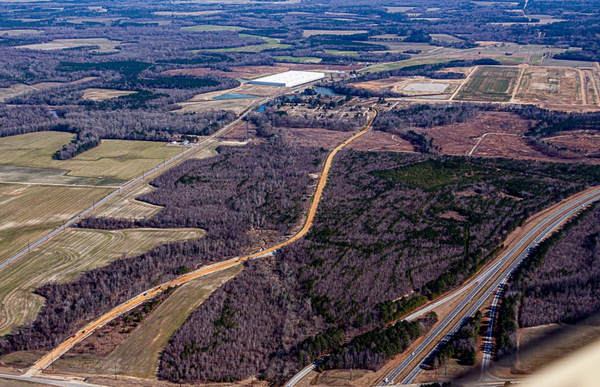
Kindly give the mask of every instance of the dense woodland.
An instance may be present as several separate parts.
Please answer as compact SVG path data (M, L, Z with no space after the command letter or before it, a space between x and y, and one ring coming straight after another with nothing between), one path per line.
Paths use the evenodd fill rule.
M281 381L309 362L327 353L338 351L337 360L324 366L364 367L368 359L379 365L391 352L362 353L362 340L349 345L355 337L381 327L385 323L422 304L422 296L434 297L450 289L471 275L486 261L497 254L502 240L531 214L600 179L600 171L593 167L511 161L344 151L337 156L313 227L306 238L281 249L273 259L248 263L245 271L217 291L192 315L173 337L162 358L160 376L170 380L240 380L252 375L261 375L275 381ZM390 301L416 290L414 298L398 303ZM364 337L380 337L382 331L376 331ZM227 323L221 323L225 314Z
M165 208L152 218L133 222L128 220L92 219L79 223L78 226L111 229L126 227L197 227L207 230L203 239L166 244L139 256L116 261L107 266L86 272L74 282L63 284L49 284L37 289L36 293L46 298L46 304L37 319L17 332L0 340L0 354L17 350L49 348L64 340L86 321L105 312L146 289L194 269L200 264L220 260L247 252L249 248L282 236L297 224L311 190L308 186L313 180L307 175L318 171L324 155L322 149L279 147L269 145L251 145L244 148L220 148L219 156L202 160L189 160L163 174L151 183L158 188L141 199Z

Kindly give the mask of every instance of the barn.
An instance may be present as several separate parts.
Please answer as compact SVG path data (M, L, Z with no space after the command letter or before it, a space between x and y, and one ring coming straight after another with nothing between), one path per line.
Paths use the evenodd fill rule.
M320 72L298 71L288 71L285 72L260 78L249 81L253 84L286 87L293 87L319 80L325 78L325 74Z

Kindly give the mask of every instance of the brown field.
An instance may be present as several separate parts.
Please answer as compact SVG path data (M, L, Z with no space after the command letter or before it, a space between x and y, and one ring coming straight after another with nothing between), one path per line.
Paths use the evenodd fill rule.
M290 128L286 130L289 140L294 142L300 146L317 147L322 147L326 149L332 149L334 148L346 139L352 136L353 132L341 132L322 129L308 128Z
M573 105L578 105L582 104L580 79L577 71L573 69L560 67L528 67L524 73L516 94L516 101L526 103L538 103L542 106L562 106L567 107Z
M587 100L587 105L593 105L600 106L599 90L597 89L597 85L594 76L594 70L582 70L584 77L584 81L587 87L585 89Z
M544 138L544 140L561 148L565 148L571 150L588 154L596 152L597 153L600 149L600 137L597 133L597 131L587 130L577 130L579 131L559 132L554 137Z
M118 90L110 89L89 88L84 90L83 99L93 101L102 101L128 95L135 94L138 92L134 91Z
M404 152L414 152L414 149L411 143L395 135L388 133L377 131L371 131L353 142L347 148L363 151L381 151Z
M51 50L59 50L83 47L97 46L100 48L91 50L91 52L98 53L109 53L120 52L116 47L122 42L118 41L115 41L104 38L85 38L83 39L56 39L50 42L46 43L33 44L20 46L15 47L15 48L46 51Z
M216 289L241 271L241 266L237 266L221 272L217 272L197 279L181 286L140 323L139 327L106 356L100 356L89 354L88 341L93 341L95 336L103 333L98 332L72 350L55 363L55 368L59 371L86 373L109 374L114 373L116 364L118 374L147 378L154 378L157 369L160 353L168 343L169 339L192 312L199 307L206 298ZM93 352L102 351L97 346ZM103 330L111 328L106 326Z
M29 241L33 242L49 232L108 194L114 190L107 188L89 188L54 186L40 186L0 184L0 262L4 261L18 251L27 247Z
M496 133L516 135L524 134L528 130L529 122L509 113L499 112L482 112L466 122L424 129L416 128L414 130L420 133L426 134L434 139L434 145L442 147L442 153L453 155L465 155L469 153L478 142L481 137L487 133ZM487 136L477 148L478 151L487 141Z
M33 293L34 289L47 283L73 281L81 272L105 265L117 259L140 254L158 245L172 241L201 238L205 232L198 229L138 229L111 231L84 229L68 229L23 259L17 261L3 270L0 280L0 334L7 334L12 328L22 325L36 316L43 304L44 299Z
M190 101L179 103L180 109L173 111L179 113L199 113L214 110L231 110L236 114L240 114L245 110L261 99L258 98L239 98L241 99L218 100L210 100Z

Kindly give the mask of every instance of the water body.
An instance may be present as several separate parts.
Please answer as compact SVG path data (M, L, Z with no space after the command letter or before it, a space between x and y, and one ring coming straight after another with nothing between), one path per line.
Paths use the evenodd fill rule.
M50 113L56 118L58 118L57 112L55 110L51 110Z
M252 98L256 98L256 96L252 95L238 94L232 93L229 93L221 95L211 98L214 100L222 100L233 99Z
M332 96L337 96L340 94L335 93L332 89L325 87L314 87L314 89L317 93L321 95Z
M269 104L264 104L262 105L257 108L257 112L265 112L265 110L268 105Z

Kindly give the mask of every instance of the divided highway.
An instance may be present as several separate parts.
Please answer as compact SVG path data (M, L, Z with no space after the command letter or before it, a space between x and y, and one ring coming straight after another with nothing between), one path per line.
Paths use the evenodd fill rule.
M208 274L227 269L248 260L271 255L279 249L296 241L306 235L312 226L321 197L326 184L328 174L331 168L333 159L337 153L353 141L368 132L378 112L373 108L374 113L363 130L344 141L329 153L326 160L306 219L302 228L288 240L270 248L247 256L234 258L221 262L206 266L142 293L118 306L89 324L47 354L29 369L25 376L30 377L41 372L75 345L90 335L96 330L122 314L136 307L169 287L174 287ZM217 133L204 141L214 138L219 132Z
M557 208L523 237L507 252L496 262L478 275L459 292L462 293L472 287L468 294L440 324L430 332L420 344L413 351L410 356L388 375L379 385L384 386L392 384L397 377L404 372L420 357L420 361L403 380L401 384L409 384L413 382L428 361L430 356L452 337L460 328L466 319L479 310L497 288L504 285L510 276L536 245L555 231L568 219L594 202L600 200L600 188L595 187L575 200L565 203ZM460 315L464 317L455 322L450 331L431 350L427 350L451 323L455 321ZM413 319L434 308L426 308L408 316L409 319ZM491 354L491 346L486 346L486 353L483 360L489 362ZM438 305L454 297L458 294L453 294L435 303ZM466 313L461 313L470 305Z

